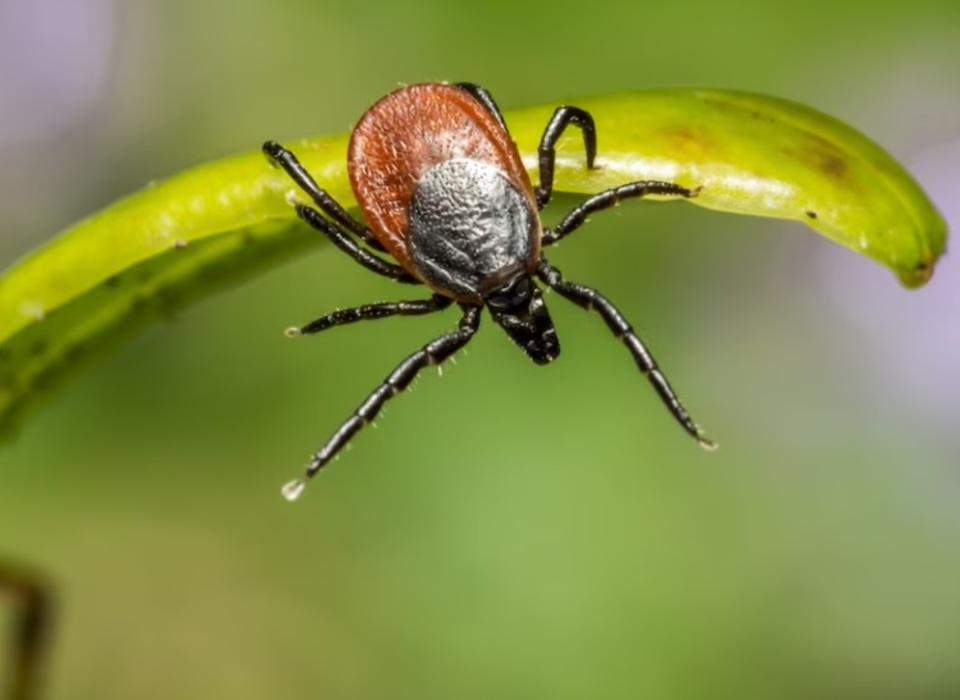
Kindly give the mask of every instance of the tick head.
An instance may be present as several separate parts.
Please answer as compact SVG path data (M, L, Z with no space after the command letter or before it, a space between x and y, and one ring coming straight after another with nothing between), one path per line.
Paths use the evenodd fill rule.
M548 364L559 356L560 350L555 328L540 290L528 274L521 272L487 294L485 298L486 305L495 321L503 328L514 342L537 364Z

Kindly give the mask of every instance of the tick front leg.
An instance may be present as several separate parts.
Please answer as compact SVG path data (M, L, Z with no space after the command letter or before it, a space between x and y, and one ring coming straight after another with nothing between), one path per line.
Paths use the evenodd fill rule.
M467 344L479 328L481 307L462 304L463 314L457 330L439 337L405 359L341 426L321 449L311 459L306 469L304 476L285 485L282 492L288 500L295 500L300 496L309 480L341 450L360 429L373 421L386 402L406 389L421 370L428 366L439 365Z
M44 658L49 642L49 632L52 621L53 602L50 590L36 574L5 564L0 564L0 591L5 589L12 594L17 608L12 639L13 655L6 693L0 697L12 700L32 700L39 697L39 678Z
M616 337L622 341L631 354L638 368L647 377L662 401L679 424L706 449L715 449L716 444L705 436L694 422L671 387L666 377L659 368L656 361L629 323L615 306L595 289L563 280L560 271L541 258L537 270L538 277L547 285L561 295L585 309L598 312Z
M572 106L562 106L557 108L545 130L538 148L540 183L535 192L538 209L542 209L551 199L553 187L555 162L555 145L570 123L582 129L586 154L587 168L593 169L597 148L596 129L594 120L588 111Z
M601 192L589 198L569 212L559 224L551 230L545 230L542 237L542 245L546 246L555 243L584 224L588 216L599 211L615 206L621 201L630 198L637 198L652 195L692 198L698 194L699 188L692 190L673 183L661 181L637 181Z

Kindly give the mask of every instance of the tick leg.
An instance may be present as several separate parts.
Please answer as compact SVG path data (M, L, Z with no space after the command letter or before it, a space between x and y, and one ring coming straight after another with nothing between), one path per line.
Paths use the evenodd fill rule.
M273 164L283 169L287 174L302 190L308 194L320 210L332 218L338 225L359 236L370 246L381 252L385 250L366 225L354 217L328 193L320 187L291 151L272 141L266 141L261 149Z
M593 118L588 111L572 106L560 106L556 110L545 129L538 149L539 163L540 185L536 188L535 193L538 209L542 209L551 199L553 187L555 160L555 146L560 137L569 125L573 124L581 129L583 136L588 170L593 168L597 150L596 129Z
M298 204L295 207L298 215L312 227L324 233L331 241L336 246L366 268L383 276L402 283L413 284L422 283L399 266L385 261L361 247L358 243L318 211L306 205Z
M566 298L587 310L597 311L617 338L625 344L641 372L646 375L664 404L681 426L705 448L712 449L716 447L715 443L706 438L694 422L674 392L665 376L659 368L654 358L628 322L614 305L596 290L582 285L563 280L560 271L548 263L545 258L541 258L537 270L538 277L548 286Z
M445 309L454 302L451 298L436 294L429 299L408 301L386 302L365 305L360 307L338 310L317 319L299 328L288 329L287 334L292 336L317 333L334 326L352 323L363 320L373 320L395 315L410 316L427 314Z
M5 565L0 570L0 590L6 589L11 592L18 607L13 637L14 652L11 671L5 695L0 692L0 697L16 700L29 700L39 697L38 690L41 667L48 642L48 634L52 619L52 598L49 590L36 575Z
M400 363L386 378L381 385L368 396L351 417L346 420L328 441L311 459L303 477L287 484L282 491L289 500L297 499L309 480L342 449L361 428L373 421L385 403L408 387L411 382L421 370L428 366L440 364L467 344L479 328L482 307L462 304L463 313L458 329L432 341Z
M659 181L637 181L604 191L589 198L569 212L559 224L551 230L544 231L541 241L544 246L552 244L579 228L591 214L614 206L624 199L644 197L649 195L672 196L691 198L698 194L699 189L690 190L674 183Z
M499 108L492 96L484 87L473 83L464 82L454 84L459 88L463 89L469 93L476 99L483 104L486 109L496 118L502 128L509 134L509 131Z

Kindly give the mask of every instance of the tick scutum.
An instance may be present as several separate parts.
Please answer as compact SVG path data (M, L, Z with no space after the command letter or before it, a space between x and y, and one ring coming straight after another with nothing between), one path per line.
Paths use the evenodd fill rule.
M452 296L481 303L490 291L516 274L528 274L533 262L534 237L539 234L536 211L531 210L529 201L496 166L474 159L452 159L436 165L421 176L410 205L408 241L412 264L431 287L448 292Z

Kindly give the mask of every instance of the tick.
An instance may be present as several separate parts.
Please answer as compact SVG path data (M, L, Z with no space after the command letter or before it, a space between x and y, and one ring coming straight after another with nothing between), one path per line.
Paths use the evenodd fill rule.
M405 390L421 369L440 364L464 347L478 330L483 309L536 364L549 364L560 355L559 341L540 288L541 283L584 309L596 311L625 346L676 421L704 447L714 448L690 417L646 346L614 304L595 289L565 279L541 252L580 227L588 217L625 199L653 195L693 198L698 192L670 182L644 180L628 183L596 194L575 207L553 229L543 228L539 213L552 198L556 143L570 125L582 133L587 168L596 168L597 136L593 116L576 106L559 106L548 122L539 145L539 186L533 186L499 109L488 91L474 83L409 85L382 98L363 115L353 131L348 150L348 176L365 222L359 221L317 184L291 151L269 140L262 148L270 161L284 170L313 204L294 203L298 216L365 268L400 283L427 286L433 294L425 299L377 303L333 312L298 328L288 330L288 335L313 334L338 325L399 315L412 316L438 312L456 304L462 314L457 328L431 341L401 362L312 457L303 476L284 486L284 497L295 501L310 480L364 426L373 421L386 401Z

